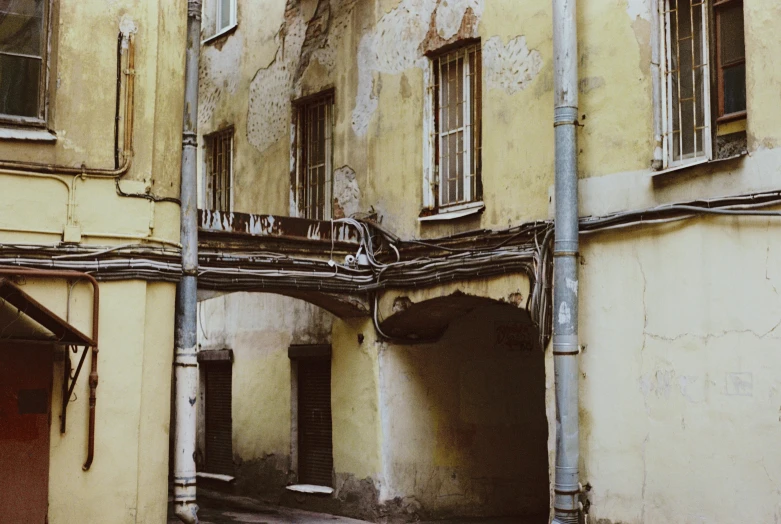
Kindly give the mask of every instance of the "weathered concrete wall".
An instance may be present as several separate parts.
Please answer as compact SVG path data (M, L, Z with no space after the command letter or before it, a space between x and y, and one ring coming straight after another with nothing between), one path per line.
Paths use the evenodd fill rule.
M426 237L477 228L501 227L552 216L553 162L551 4L502 0L388 0L332 1L292 1L240 6L238 31L203 50L211 58L202 71L202 83L217 93L201 115L205 132L233 122L237 127L236 210L265 213L290 212L291 100L327 88L335 88L334 167L339 168L334 185L344 214L375 209L387 227L404 237ZM774 280L774 221L724 218L584 238L581 291L582 342L588 346L582 358L582 480L592 484L592 516L605 522L769 522L779 518L777 466L766 452L777 438L778 401L773 376L778 374L771 349L779 316ZM781 113L777 92L781 72L775 26L781 7L771 0L745 0L748 119L745 123L749 154L742 159L693 167L663 178L652 178L651 19L654 0L580 1L579 5L581 215L639 209L690 198L706 198L779 188ZM483 158L484 214L444 225L421 224L417 220L423 202L425 50L456 35L481 38L483 49ZM395 470L387 452L400 446L382 426L382 474L374 483L381 501L404 495L408 474ZM380 352L379 395L386 394L383 362L413 350L387 347ZM551 355L546 352L546 407L549 421L554 419ZM490 291L494 299L526 291L511 279ZM369 429L350 419L352 437L375 431L374 412L364 413ZM369 328L339 323L339 339L354 340ZM358 479L374 476L373 457L352 466ZM382 316L390 315L399 291L380 296ZM484 297L485 283L456 285L464 292ZM366 380L376 380L372 360L361 352ZM452 285L420 292L431 297L452 293ZM364 389L363 383L339 387Z
M164 521L167 508L167 463L170 378L172 359L174 286L170 284L152 284L136 281L101 284L99 385L97 392L95 443L95 459L89 471L82 471L86 453L89 388L86 365L77 383L68 408L66 434L60 434L62 360L55 361L51 405L49 501L48 521L54 523L71 523L105 521L124 523ZM68 308L67 285L29 279L23 286L24 290L65 319ZM91 332L92 306L92 289L87 283L74 286L70 301L70 321L86 334ZM71 356L74 367L81 353Z
M388 498L400 497L408 508L426 516L474 515L547 515L549 502L547 433L544 353L537 348L523 343L519 336L532 327L516 307L507 304L483 307L457 320L437 343L417 346L386 346L381 353L381 387L383 402L383 426Z
M199 324L198 339L200 350L232 349L234 353L233 376L233 451L237 468L237 489L242 492L278 497L282 488L291 479L291 367L287 348L292 344L314 344L331 343L332 316L327 312L300 300L270 294L252 293L233 293L199 303ZM203 457L205 443L202 422L199 428L200 452Z

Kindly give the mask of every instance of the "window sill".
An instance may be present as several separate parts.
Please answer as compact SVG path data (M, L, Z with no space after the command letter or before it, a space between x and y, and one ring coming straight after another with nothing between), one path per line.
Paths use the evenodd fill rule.
M239 24L235 23L230 25L219 32L201 41L201 45L207 45L236 30Z
M302 493L313 494L330 495L334 493L334 489L330 487L324 486L305 484L295 484L293 485L286 486L286 490Z
M209 479L212 480L216 480L229 483L234 481L235 477L228 475L218 474L203 472L197 472L196 475L199 478Z
M748 153L745 149L738 154L723 158L709 159L705 158L696 160L691 162L675 166L662 170L650 173L652 178L662 178L666 175L704 164L711 164L718 163L742 157L748 155Z
M485 208L484 202L478 201L438 210L438 211L426 216L418 216L418 222L426 222L445 221L452 220L475 214L482 212ZM424 209L424 213L429 211Z
M0 140L13 140L22 141L41 142L54 143L57 139L57 135L50 131L45 129L6 127L0 127Z

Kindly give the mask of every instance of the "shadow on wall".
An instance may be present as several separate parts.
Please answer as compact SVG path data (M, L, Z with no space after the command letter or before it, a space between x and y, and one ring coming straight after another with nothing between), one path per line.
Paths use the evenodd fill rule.
M385 461L389 465L389 498L415 501L420 516L426 518L444 518L463 516L548 515L549 491L544 353L535 347L536 332L526 311L502 303L480 307L454 320L440 340L432 344L409 346L389 346L383 350L381 360L385 445Z

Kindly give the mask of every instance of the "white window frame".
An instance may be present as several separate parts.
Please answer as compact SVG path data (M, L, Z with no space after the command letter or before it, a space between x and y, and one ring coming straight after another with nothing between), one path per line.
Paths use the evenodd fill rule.
M442 163L442 141L444 137L456 132L463 131L464 135L463 142L466 146L464 150L462 177L467 178L467 172L472 164L472 157L475 153L473 135L475 124L472 120L473 116L473 99L469 53L476 47L479 54L482 50L481 42L471 42L443 54L431 57L424 72L424 82L428 89L423 112L424 149L423 188L423 208L437 210L437 216L421 216L420 221L435 220L439 218L456 218L479 211L484 207L472 191L477 189L478 180L470 181L464 180L464 195L462 200L442 205L445 184L441 182L440 167ZM437 128L435 110L442 105L436 102L442 95L441 73L439 83L434 82L437 77L436 67L441 68L441 64L459 60L463 60L463 69L461 75L464 99L462 121L462 126L444 132ZM471 175L477 179L481 176L477 170ZM482 78L477 78L476 82L482 82Z
M202 41L203 45L217 39L224 34L231 31L238 25L237 16L237 0L230 0L230 10L228 24L223 24L221 9L221 0L206 0L203 5L204 15L207 8L211 11L210 16L202 16L205 21L213 20L213 34ZM211 26L210 21L207 26L207 32Z
M703 56L702 75L702 91L703 115L704 121L702 154L694 153L678 159L673 158L675 136L673 132L674 111L678 111L678 121L680 127L682 118L679 101L678 107L673 107L671 92L673 88L672 74L670 68L673 50L670 27L670 4L672 0L659 0L658 5L660 20L660 39L662 50L660 54L663 58L661 66L662 98L663 150L663 170L671 169L710 161L713 156L711 100L710 55L711 42L709 24L710 4L709 0L691 0L692 3L701 2L702 30L702 38L701 47ZM682 151L682 133L678 133L679 146ZM698 126L695 107L694 126ZM693 80L693 89L696 84Z

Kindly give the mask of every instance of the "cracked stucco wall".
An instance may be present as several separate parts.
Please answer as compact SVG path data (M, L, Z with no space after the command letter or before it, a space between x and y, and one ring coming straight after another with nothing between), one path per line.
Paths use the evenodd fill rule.
M781 243L772 232L778 224L765 219L736 222L715 218L689 223L666 235L651 230L611 235L584 243L582 273L581 341L588 346L582 357L581 398L582 479L592 484L593 517L596 522L659 522L684 523L775 522L780 518L781 460L775 450L781 431L781 357L777 349L781 340L781 271Z

